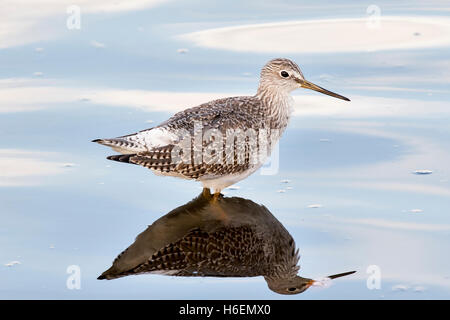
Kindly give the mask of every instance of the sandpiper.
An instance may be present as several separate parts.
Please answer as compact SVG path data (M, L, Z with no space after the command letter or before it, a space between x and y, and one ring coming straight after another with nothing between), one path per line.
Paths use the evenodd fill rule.
M318 86L306 80L297 64L288 59L278 58L270 61L262 68L258 90L254 96L229 97L212 101L177 113L166 121L155 127L132 134L110 139L97 139L92 141L112 148L121 154L107 157L111 160L141 165L150 169L156 174L200 181L204 188L213 189L216 196L223 189L247 177L263 165L288 124L293 108L293 100L289 93L298 88L305 88L348 101L349 99Z
M298 262L300 257L293 238L280 222L265 207L245 198L220 196L216 202L211 202L212 195L205 190L199 196L190 202L173 210L156 221L137 237L135 241L115 259L112 266L100 275L98 279L114 279L126 276L149 273L174 276L205 277L252 277L263 276L270 290L280 294L299 294L313 285L321 285L321 280L317 281L299 276ZM326 277L332 279L354 274L355 270Z

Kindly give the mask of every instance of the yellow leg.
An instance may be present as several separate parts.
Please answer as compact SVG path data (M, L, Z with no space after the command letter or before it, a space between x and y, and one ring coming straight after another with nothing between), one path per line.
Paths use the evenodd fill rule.
M226 209L226 203L220 201L223 196L220 192L220 191L215 190L217 191L212 195L212 197L210 201L210 207L214 212L214 213L218 219L222 220L224 223L228 223L229 219L228 213L224 210L224 204Z
M220 192L220 190L215 190L215 192L212 196L211 191L209 188L203 188L202 195L205 198L209 200L214 203L218 203L217 202L220 198L222 196Z
M211 192L209 188L203 188L202 194L203 196L204 197L208 199L211 199Z
M215 190L212 201L215 202L217 202L221 196L220 189L215 189Z
M219 193L214 193L213 198L213 199L217 201L219 199L221 194Z

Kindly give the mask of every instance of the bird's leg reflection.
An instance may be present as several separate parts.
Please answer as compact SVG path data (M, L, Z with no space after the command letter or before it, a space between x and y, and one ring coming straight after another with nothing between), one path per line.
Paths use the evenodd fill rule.
M271 290L280 294L296 294L304 291L314 284L314 280L297 276L299 255L293 238L280 222L271 214L267 208L250 200L237 197L225 197L221 195L214 200L209 189L203 189L202 193L190 202L175 209L157 220L143 232L137 236L135 242L118 256L111 267L101 275L98 279L111 279L144 273L162 274L176 276L244 277L263 276ZM351 274L351 272L330 276L331 279Z
M213 202L217 202L220 197L224 197L223 196L220 192L220 191L215 190L214 194L212 196L211 191L209 188L203 188L202 193L203 197L204 197L212 201Z
M209 188L203 188L202 193L203 197L207 199L211 199L212 197L211 192Z
M224 224L228 224L230 219L229 215L228 214L218 202L219 200L220 202L219 198L215 199L213 197L213 200L211 204L211 210L213 210L216 214L217 218L221 220Z
M202 192L202 196L206 199L211 202L211 210L213 210L217 213L217 217L225 223L229 220L228 215L218 203L221 198L223 198L223 195L219 192L215 192L212 196L209 188L203 188Z
M212 201L216 203L222 195L223 198L223 195L219 192L215 192L213 196L213 197Z

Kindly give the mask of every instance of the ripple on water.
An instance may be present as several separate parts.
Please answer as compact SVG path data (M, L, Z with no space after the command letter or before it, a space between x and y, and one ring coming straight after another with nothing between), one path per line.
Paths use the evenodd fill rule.
M5 264L5 266L10 267L12 267L16 265L20 265L22 263L19 261L12 261L10 262Z
M433 173L433 171L432 170L424 169L419 169L421 170L417 170L413 171L414 174L419 175L428 175Z

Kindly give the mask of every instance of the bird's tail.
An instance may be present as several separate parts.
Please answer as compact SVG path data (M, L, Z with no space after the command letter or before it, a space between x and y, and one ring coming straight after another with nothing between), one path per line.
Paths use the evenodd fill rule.
M112 267L102 273L97 279L100 280L110 280L115 279L129 275L129 273L127 272L121 272L118 270L117 270L115 266L112 266Z
M134 141L131 141L124 138L112 138L108 139L96 139L91 141L97 143L113 148L112 149L120 153L125 154L134 154L139 152L146 151L146 148L144 147L140 144Z
M121 155L116 155L108 156L107 159L110 160L126 163L133 163L129 161L131 157L136 156L136 154L119 154Z

